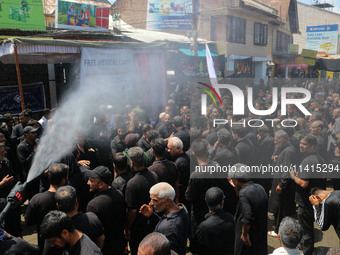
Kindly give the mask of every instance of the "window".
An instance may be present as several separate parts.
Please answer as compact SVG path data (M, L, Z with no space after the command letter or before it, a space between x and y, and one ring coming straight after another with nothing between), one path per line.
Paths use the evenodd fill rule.
M288 48L290 43L291 44L293 40L292 41L292 36L289 35L285 33L278 31L277 30L276 43L276 50L279 51L288 53Z
M227 41L230 42L246 44L246 19L241 18L232 16L227 16Z
M267 25L259 23L254 23L254 45L267 45L267 41L268 27Z

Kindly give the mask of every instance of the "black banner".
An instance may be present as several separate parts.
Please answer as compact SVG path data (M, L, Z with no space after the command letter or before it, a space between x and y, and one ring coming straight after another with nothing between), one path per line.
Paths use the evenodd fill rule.
M209 77L208 69L207 66L206 57L201 57L182 55L176 55L175 60L174 66L175 68L176 74L183 75L189 77ZM224 76L225 62L225 55L218 55L220 56L216 56L212 57L213 59L216 75L219 79L221 77L223 78Z
M253 70L253 66L252 57L244 59L235 59L234 62L234 68L235 74L234 72L234 77L245 78L251 78L252 76Z
M0 113L6 113L8 112L12 114L17 114L21 112L21 101L19 89L18 85L14 86L0 86ZM30 108L33 112L42 111L46 106L46 102L43 83L35 83L31 84L23 85L23 92L24 96L25 108Z

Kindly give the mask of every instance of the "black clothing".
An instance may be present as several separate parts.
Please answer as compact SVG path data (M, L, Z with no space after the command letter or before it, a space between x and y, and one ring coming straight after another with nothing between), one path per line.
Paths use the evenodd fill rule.
M271 157L274 151L274 141L273 137L269 136L262 137L259 141L258 150L260 152L262 152L257 154L258 158L258 162L261 164L266 164L266 165L271 163Z
M189 204L185 197L185 193L188 185L190 174L190 160L189 156L185 153L181 153L183 154L178 155L176 159L175 158L175 163L177 167L178 171L178 176L180 186L179 189L179 201L185 205L188 209Z
M169 126L168 124L164 123L162 123L157 129L158 134L159 132L160 137L164 139L169 138L171 134L175 131L171 125Z
M104 254L120 254L125 249L126 245L124 234L124 230L125 216L126 210L123 196L119 191L112 189L107 189L95 195L95 197L88 203L86 211L95 213L100 220L104 229L105 238L104 245L102 250Z
M183 128L174 133L174 137L177 137L182 141L183 145L183 151L185 152L189 149L190 145L189 135L188 130L187 130Z
M235 223L233 217L230 213L223 212L222 210L217 210L219 211L209 213L205 216L205 220L198 227L197 234L199 242L199 249L198 254L201 255L219 254L230 255L234 255L234 247L235 227Z
M126 188L125 197L126 204L129 209L134 209L138 211L143 204L149 204L150 200L149 189L158 182L157 176L154 172L148 171L145 167L145 169L134 172L134 177L128 181ZM147 224L147 218L141 214L137 212L136 218L131 227L131 233L130 242L129 242L132 254L137 254L138 246L140 242L145 236L153 231L153 228Z
M83 160L87 160L91 162L90 163L89 168L92 169L96 168L99 164L98 163L98 158L95 150L90 144L88 141L85 141L85 143L82 151L76 144L76 149L79 155L78 156L77 161Z
M145 152L148 151L151 147L151 146L143 136L139 139L138 143L138 147L142 148L144 152L145 150Z
M58 209L56 205L55 198L55 192L45 191L47 192L39 193L33 196L28 205L25 215L25 222L27 226L31 226L37 224L38 242L39 247L43 250L44 244L44 240L40 238L40 226L45 215L49 213L50 211Z
M32 255L40 255L41 253L39 247L35 245L29 243L21 238L17 238L12 236L8 237L6 237L1 241L0 250L0 254L5 254L5 252L11 252L11 254L15 254Z
M186 255L187 236L188 237L190 223L189 220L189 216L187 211L184 205L178 205L182 207L181 209L177 211L170 214L160 217L154 213L153 217L157 219L158 223L155 228L154 232L162 233L169 240L171 244L171 249L178 253L180 255Z
M15 125L12 130L11 138L12 140L15 144L19 144L23 139L24 141L24 137L23 133L24 125L23 127L22 123L18 123L20 124Z
M304 233L302 240L302 246L304 255L309 255L313 254L314 248L314 227L313 223L314 221L312 205L309 201L310 192L311 188L315 187L324 188L323 180L319 179L311 178L314 173L310 171L304 171L308 167L310 170L312 165L321 164L324 160L316 153L311 153L306 156L303 160L300 165L302 170L298 177L305 181L310 181L307 187L303 189L300 185L296 185L295 201L298 205L298 210L297 214L299 222L303 229Z
M128 147L118 136L116 137L112 140L110 144L111 150L112 155L118 152L122 152L125 151Z
M97 242L97 238L104 234L104 230L101 222L97 216L97 215L91 212L81 213L80 211L78 214L71 217L71 219L76 229L87 235L95 244Z
M36 143L32 144L29 144L25 139L18 145L17 150L18 159L19 159L24 176L24 181L26 180L28 172L29 172L34 154L34 148L36 145Z
M275 228L275 232L278 233L279 225L281 221L284 217L293 215L295 213L296 207L294 200L295 188L295 183L291 178L289 172L285 173L279 173L275 173L274 177L271 191L271 195L269 201L272 207L271 212L275 213L274 214ZM285 166L289 168L294 164L296 160L295 153L295 148L290 144L289 144L283 148L280 148L278 157L276 161L276 166ZM276 191L278 184L282 189L282 193L278 194Z
M237 210L235 216L236 227L235 230L235 255L245 254L258 255L267 255L267 206L268 208L267 196L262 186L258 184L254 184L253 182L248 182L240 189L239 194L239 200L237 206ZM252 246L249 247L244 245L242 240L240 239L242 232L242 224L246 224L250 225L249 235Z
M321 230L326 231L331 226L329 225L333 225L334 228L339 238L340 238L340 191L338 190L334 190L336 191L331 192L327 198L323 201L323 204L318 205L314 206L314 212L315 220L318 224Z
M248 138L245 138L240 141L239 141L235 147L236 151L238 151L238 152L240 159L240 163L250 166L254 164L255 162L254 163L255 148L253 144Z
M220 148L216 151L213 151L210 156L210 157L212 161L216 161L220 166L228 166L228 165L232 166L239 162L240 162L239 156L235 148L229 147L231 148Z
M133 176L132 172L128 171L126 172L125 172L116 176L116 177L112 183L112 188L119 190L123 193L124 197L125 195L126 185L127 183Z
M97 247L95 243L91 241L91 240L86 234L82 234L82 236L72 248L68 251L64 250L63 253L63 255L90 255L88 254L98 255L103 254L99 248Z
M157 160L152 163L154 164L147 169L150 171L152 171L156 173L158 177L158 182L165 182L169 183L176 191L176 182L178 179L178 171L177 167L175 163L166 159L162 159L164 160Z

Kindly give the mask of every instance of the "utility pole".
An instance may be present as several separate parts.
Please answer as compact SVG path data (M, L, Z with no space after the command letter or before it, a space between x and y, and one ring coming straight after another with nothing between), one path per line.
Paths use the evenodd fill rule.
M192 32L193 48L194 56L198 56L197 40L198 36L197 27L197 0L192 0Z

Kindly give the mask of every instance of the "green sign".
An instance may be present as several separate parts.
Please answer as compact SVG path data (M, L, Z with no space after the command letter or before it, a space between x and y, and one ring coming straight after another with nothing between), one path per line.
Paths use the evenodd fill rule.
M25 30L46 30L43 8L43 4L42 0L0 0L0 28L18 29Z

